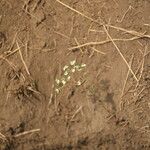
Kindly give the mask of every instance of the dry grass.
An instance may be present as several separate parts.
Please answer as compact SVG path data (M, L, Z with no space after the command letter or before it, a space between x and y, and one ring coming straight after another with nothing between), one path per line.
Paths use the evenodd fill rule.
M40 129L32 129L34 130L27 131L14 135L15 138L17 138L21 136L26 136L24 135L32 134L38 132L40 132Z
M123 86L121 93L120 100L121 98L120 105L120 109L124 108L123 107L124 102L122 98L123 98L125 90L129 76L130 72L129 68L127 72L127 73ZM133 54L129 63L130 67L132 67L132 65L134 56Z
M28 68L25 62L22 54L21 49L18 42L16 40L16 42L19 52L20 57L23 64L28 75L30 76L30 73Z
M119 30L132 35L144 38L150 38L150 35L147 35L143 33L138 32L133 30L129 30L119 27L108 24L100 23L99 21L95 20L92 18L88 16L73 8L59 0L56 0L56 1L65 7L76 13L89 20L101 26L109 27L114 29Z
M132 74L135 80L138 81L138 80L135 74L131 68L127 61L120 50L116 44L113 40L109 33L108 32L105 26L103 26L106 33L112 42L118 52L127 66Z
M130 5L123 15L121 19L119 20L116 21L120 23L125 19L125 17L127 14L133 7Z
M8 141L7 140L6 136L1 133L0 134L0 139L3 139L4 141Z
M106 40L98 42L90 42L83 44L79 45L69 48L69 50L79 49L84 47L97 45L101 45L106 44L112 42L109 38L108 40ZM140 38L141 37L132 37L134 38L124 39L112 39L112 40L117 42L118 41L122 41L123 42L136 40Z

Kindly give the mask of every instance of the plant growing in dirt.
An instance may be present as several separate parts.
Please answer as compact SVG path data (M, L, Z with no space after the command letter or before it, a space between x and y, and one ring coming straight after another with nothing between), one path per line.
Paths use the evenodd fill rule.
M65 65L63 68L63 72L61 77L59 78L61 79L57 79L56 77L55 84L55 91L57 95L61 90L70 80L73 75L74 74L79 71L83 70L86 66L86 64L82 63L80 64L75 61L77 60L72 60L74 61L70 61L69 65ZM79 81L78 80L77 85L81 85L81 81Z

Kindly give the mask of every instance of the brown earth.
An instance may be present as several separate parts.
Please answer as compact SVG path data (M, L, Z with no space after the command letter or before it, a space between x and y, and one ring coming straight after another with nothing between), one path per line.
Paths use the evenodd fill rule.
M0 102L0 150L127 150L150 150L150 145L150 52L150 0L42 0L1 0L0 3ZM71 73L71 78L63 87L59 93L55 92L57 86L55 80L63 78L63 67L69 64L73 59L79 64L87 64L80 72ZM81 48L80 44L85 44Z

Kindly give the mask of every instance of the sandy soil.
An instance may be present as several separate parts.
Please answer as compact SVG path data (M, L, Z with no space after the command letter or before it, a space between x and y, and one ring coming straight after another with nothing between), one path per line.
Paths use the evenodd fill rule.
M128 150L150 150L150 42L150 0L47 0L0 0L0 104L0 150Z

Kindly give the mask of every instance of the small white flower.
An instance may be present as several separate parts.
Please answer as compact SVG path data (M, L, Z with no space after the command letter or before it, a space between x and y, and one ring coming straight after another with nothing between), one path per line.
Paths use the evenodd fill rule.
M70 67L66 65L65 65L63 69L64 71Z
M55 80L57 84L60 84L60 80L58 79Z
M79 69L81 67L79 65L75 65L74 68Z
M59 89L55 89L56 93L59 93L60 92Z
M81 67L86 67L86 64L81 64Z
M69 75L67 78L67 80L68 82L71 78Z
M66 76L69 74L66 70L64 73L65 77Z
M64 80L62 80L62 84L65 85L66 83L66 81Z
M80 71L83 69L81 68L76 69L79 71Z
M76 61L77 60L72 60L74 61L70 61L70 65L75 65Z
M75 72L75 68L74 67L71 71L74 73Z
M81 81L78 81L77 84L79 86L82 84Z

